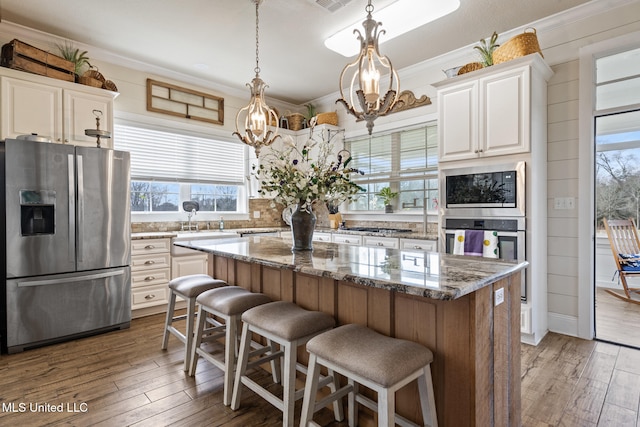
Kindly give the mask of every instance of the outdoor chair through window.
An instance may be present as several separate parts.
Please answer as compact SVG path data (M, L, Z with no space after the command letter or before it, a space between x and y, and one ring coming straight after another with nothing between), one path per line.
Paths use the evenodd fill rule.
M609 240L611 248L616 264L620 282L623 288L623 292L612 289L605 289L605 291L612 295L629 302L640 304L640 288L630 288L627 283L627 276L640 275L640 240L638 236L638 232L633 220L607 220L606 217L603 221Z

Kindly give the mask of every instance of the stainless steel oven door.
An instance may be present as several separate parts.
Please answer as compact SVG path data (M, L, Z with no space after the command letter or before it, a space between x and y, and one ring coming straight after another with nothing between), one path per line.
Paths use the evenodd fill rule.
M498 231L498 245L499 259L505 260L522 262L526 259L525 230L517 231ZM449 254L453 253L454 239L456 230L452 229L444 229L442 239L443 246L441 250ZM523 273L521 287L521 300L526 302L527 296L525 275Z

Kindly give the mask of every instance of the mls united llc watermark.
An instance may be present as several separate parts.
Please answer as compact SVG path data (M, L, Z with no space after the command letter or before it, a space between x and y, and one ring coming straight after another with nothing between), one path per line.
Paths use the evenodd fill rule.
M78 413L84 413L88 412L88 404L85 402L71 402L55 404L38 402L1 402L1 410L4 414L5 412L20 413L51 413L55 412Z

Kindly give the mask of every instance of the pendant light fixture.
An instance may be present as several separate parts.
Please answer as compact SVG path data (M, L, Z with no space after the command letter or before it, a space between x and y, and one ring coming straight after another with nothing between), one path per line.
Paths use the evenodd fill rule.
M266 103L264 97L264 90L268 87L260 77L259 56L259 6L262 0L249 0L255 4L256 23L255 27L256 33L256 57L255 76L251 83L247 84L251 93L251 98L249 104L245 107L240 109L236 117L236 131L232 134L238 136L242 142L255 148L256 157L259 157L261 147L270 145L279 137L278 132L278 118L276 113Z
M345 67L340 76L340 98L336 102L344 105L348 113L356 117L356 120L365 120L369 134L372 133L373 123L376 118L387 114L395 104L399 90L399 82L397 74L388 57L380 54L378 44L378 37L386 31L378 29L383 24L372 19L373 6L370 0L365 9L367 16L363 22L364 36L358 29L354 30L361 45L360 52L356 60ZM344 92L346 86L349 90L348 98Z

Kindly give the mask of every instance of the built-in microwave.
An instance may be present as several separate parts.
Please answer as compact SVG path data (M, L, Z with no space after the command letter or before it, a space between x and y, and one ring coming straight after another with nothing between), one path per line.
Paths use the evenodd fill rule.
M507 164L479 166L447 169L441 169L441 187L442 191L441 202L445 215L472 217L486 217L525 216L525 161Z

